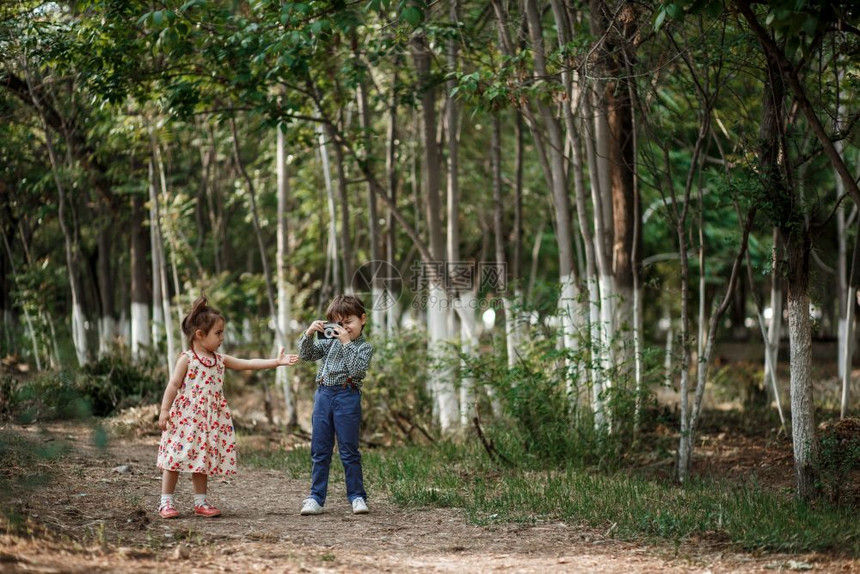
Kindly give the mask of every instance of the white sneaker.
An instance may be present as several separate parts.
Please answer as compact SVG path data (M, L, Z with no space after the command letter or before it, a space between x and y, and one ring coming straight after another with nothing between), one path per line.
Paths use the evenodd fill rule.
M360 497L353 499L352 503L353 513L356 514L365 514L369 512L369 510L364 499Z
M301 515L318 515L323 513L323 508L314 498L310 497L304 501L303 506L300 512Z

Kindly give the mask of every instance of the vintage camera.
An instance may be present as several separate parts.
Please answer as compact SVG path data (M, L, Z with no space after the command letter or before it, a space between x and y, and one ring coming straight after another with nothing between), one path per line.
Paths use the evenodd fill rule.
M317 332L317 337L320 339L330 339L338 337L338 332L342 326L341 323L326 323L324 326L324 331L320 332Z

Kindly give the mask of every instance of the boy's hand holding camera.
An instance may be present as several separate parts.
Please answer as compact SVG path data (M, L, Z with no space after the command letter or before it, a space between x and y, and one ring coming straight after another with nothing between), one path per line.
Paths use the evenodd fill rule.
M307 337L311 337L315 331L319 339L326 339L337 338L344 346L351 342L351 339L348 332L338 323L329 323L322 320L315 320L309 327L306 332Z

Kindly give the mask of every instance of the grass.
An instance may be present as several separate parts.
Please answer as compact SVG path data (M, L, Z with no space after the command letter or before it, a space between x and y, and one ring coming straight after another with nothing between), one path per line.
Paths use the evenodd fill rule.
M779 552L821 552L860 558L860 524L854 511L825 504L808 505L797 503L790 493L770 491L756 485L741 485L725 481L693 481L683 487L618 473L606 474L570 468L545 471L493 468L478 445L442 443L426 447L407 447L366 451L363 456L365 480L371 490L384 492L394 503L406 507L462 507L471 521L479 526L494 523L535 523L554 519L595 528L625 540L662 540L676 543L695 538L730 544L740 549ZM291 477L310 479L310 457L307 448L289 451L245 452L244 461L253 466L285 470ZM343 480L341 465L333 461L331 480Z

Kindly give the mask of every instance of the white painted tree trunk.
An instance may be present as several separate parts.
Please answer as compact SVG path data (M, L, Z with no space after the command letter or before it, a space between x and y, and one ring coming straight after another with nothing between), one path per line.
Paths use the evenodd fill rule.
M430 376L434 384L440 427L443 434L449 433L458 427L460 418L458 399L454 383L451 376L450 357L445 348L449 337L447 325L448 321L447 307L449 302L444 288L434 281L429 287L429 301L427 309L427 315L429 338L428 344L429 348Z
M762 338L764 344L765 360L765 385L769 379L772 383L772 393L776 403L781 423L781 428L784 433L787 433L786 422L781 403L781 399L778 387L778 378L776 368L777 364L768 341L768 334L764 316L759 298L755 293L755 284L752 266L749 255L747 253L747 275L751 291L754 295L754 299L756 306L756 312Z
M771 319L764 342L765 346L765 361L764 386L768 393L772 393L771 400L781 402L779 396L778 379L774 379L770 374L777 372L779 353L779 347L783 325L783 301L782 280L781 276L782 270L781 260L783 255L781 240L778 229L773 228L772 277L770 296Z
M536 102L540 121L545 131L545 136L539 132L538 119L527 105L524 110L535 143L540 146L538 157L552 195L559 254L559 280L561 291L558 303L558 311L562 325L562 340L564 347L575 354L579 351L577 328L582 319L579 309L575 259L573 251L573 236L567 173L568 161L564 154L565 138L562 122L556 117L556 111L539 98ZM548 74L541 19L541 9L535 0L525 0L523 7L528 23L528 32L531 43L535 78L543 82ZM565 377L568 400L575 400L578 389L577 381L582 379L582 361L572 361L567 358ZM494 8L503 30L503 45L505 50L511 52L513 44L507 34L506 12L501 2L494 2ZM545 147L539 143L545 139L547 143ZM566 26L559 26L559 30L566 30Z
M45 111L34 87L29 70L25 68L27 83L32 100L39 113L43 129L46 136L45 141L51 165L53 178L57 189L59 201L58 210L58 219L64 240L67 274L70 286L72 305L72 336L78 363L81 367L88 361L87 345L83 312L80 299L80 288L76 274L77 267L77 243L73 238L66 224L65 218L66 196L60 176L60 165L53 144L53 136L45 117Z
M131 242L130 248L131 256L131 292L130 297L131 305L130 316L129 337L131 353L134 360L140 360L142 349L151 345L149 322L149 307L146 301L146 272L145 253L146 233L143 220L142 198L136 195L131 198L132 205Z
M149 307L146 303L138 302L131 302L130 336L132 357L139 357L143 348L151 345L151 331L149 327Z
M844 349L842 354L845 365L843 369L841 381L842 385L841 395L840 418L846 418L849 401L849 392L853 366L853 355L855 343L855 306L857 302L857 288L860 271L860 234L855 239L852 257L851 271L847 285L846 304L845 335L843 343Z
M289 179L287 169L287 157L284 133L281 126L277 126L276 164L278 198L277 229L277 306L276 353L281 347L288 348L288 342L292 340L290 325L292 319L290 293L287 275L287 264L289 255L287 209L289 197ZM293 428L297 423L297 415L292 391L289 381L290 370L286 368L276 368L276 384L283 392L285 408L284 420L288 429Z
M166 336L167 348L167 368L170 373L176 361L176 349L171 321L169 293L164 245L161 230L161 216L154 178L154 165L150 161L150 173L153 177L150 184L150 211L151 217L150 221L153 251L153 286L158 285L158 289L160 308L160 313L155 312L156 304L154 304L153 331L153 340L157 342L156 333L156 324L160 321L159 327L163 327Z
M853 305L853 300L848 297L849 283L848 255L846 215L844 202L839 201L845 193L845 186L837 170L834 168L836 198L839 202L836 213L837 233L837 244L838 252L836 269L839 301L838 306L838 346L837 353L838 375L841 381L846 380L846 372L850 373L850 364L847 360L847 356L853 351L853 343L848 337L849 326L847 322L848 307ZM841 132L846 128L843 118L847 117L847 111L844 105L840 105L837 112L836 131ZM838 154L844 157L844 142L839 139L833 143ZM845 72L837 73L839 81L841 82Z
M110 352L110 345L116 336L117 332L117 324L113 317L109 315L102 315L99 321L99 356L104 356Z
M853 358L853 351L855 335L855 302L857 293L857 289L850 285L847 296L848 302L846 313L845 330L845 336L843 356L846 364L841 379L842 388L840 394L841 398L840 405L840 419L844 419L847 415Z
M422 146L422 172L425 185L425 218L430 247L431 260L424 262L436 268L443 265L446 259L446 249L442 218L443 207L440 195L440 166L438 145L436 135L436 89L431 77L431 47L425 33L413 34L410 43L416 74L422 90L421 105L420 138ZM444 347L449 336L447 329L449 301L441 277L434 273L429 286L429 301L427 307L428 337L428 353L431 364L430 375L439 422L443 435L452 432L459 426L459 406L450 366L451 358Z
M463 312L459 314L460 320L461 351L464 356L475 357L478 351L478 340L475 315L473 308L475 297L471 291L466 291L460 296ZM461 359L460 398L460 426L467 429L474 414L476 396L474 385L474 379L471 375L467 374L466 361Z
M340 267L338 259L337 236L337 215L335 197L333 186L328 152L326 144L326 140L323 128L319 125L318 130L319 151L320 153L326 190L327 204L329 216L328 258L331 264L333 288L335 292L340 292L342 288L342 284L340 280Z
M163 292L160 278L162 265L158 240L158 218L156 209L154 164L150 161L149 166L149 187L150 209L149 213L150 231L152 294L151 340L153 345L157 346L162 336L165 318L163 312ZM168 373L172 369L173 365L168 363Z
M673 348L674 332L671 323L671 318L667 317L669 324L666 331L666 338L664 348L664 368L663 385L667 388L674 388L673 359Z
M42 318L44 323L48 325L49 335L49 343L46 343L46 348L49 347L51 351L47 352L51 368L56 369L60 367L60 356L57 336L53 320L46 313Z
M46 130L47 135L46 139L59 198L59 206L58 217L64 238L67 272L71 292L72 308L72 336L78 365L82 366L87 363L87 347L84 312L80 300L80 288L75 272L77 267L76 262L76 255L77 247L70 234L65 222L65 191L58 174L58 161L55 155L52 140L52 135Z
M175 235L182 232L173 226L163 212L170 204L169 190L167 183L167 176L158 141L154 140L153 144L154 154L160 184L161 196L157 210L159 218L159 241L162 263L165 267L165 278L162 285L163 299L166 303L164 307L165 327L168 331L168 344L173 349L169 352L175 355L176 351L175 334L172 312L176 311L175 321L181 332L181 324L184 317L179 305L173 305L168 289L167 270L168 258L173 280L173 296L179 301L182 294L181 284L179 279L176 259L179 248ZM202 267L190 246L185 251L195 263L199 274L203 275ZM170 244L170 252L168 257L165 245L165 236ZM177 346L182 347L181 343Z
M392 70L389 106L386 157L386 168L389 198L392 204L396 205L398 183L397 160L398 115L397 108L398 64L401 60L399 53L395 58L395 65ZM386 214L386 261L390 270L396 270L396 232L394 224L395 220L393 210L389 208ZM396 293L391 293L393 299L387 308L386 315L386 333L389 337L394 335L396 331L400 326L400 312L399 299ZM390 285L395 288L401 287L401 292L405 291L405 287Z
M508 369L516 366L518 359L519 348L522 335L522 318L518 302L522 301L522 295L520 291L515 291L513 300L509 297L502 297L502 303L505 319L506 353Z
M595 429L601 432L611 431L612 427L611 415L605 408L602 398L604 391L612 386L609 375L612 364L612 341L614 334L613 323L614 319L613 304L614 297L613 278L606 248L607 222L612 222L611 211L609 219L605 219L607 198L602 187L604 181L602 177L593 175L590 179L594 221L594 256L597 275L596 304L591 300L590 317L599 311L596 326L592 323L592 360L596 366L592 379L593 409L595 413ZM588 164L591 174L600 174L601 170L595 134L600 135L594 124L587 119L583 123L586 128L585 136L585 145ZM593 89L588 89L582 98L585 118L591 118L593 114ZM595 120L598 125L602 123L599 118Z

